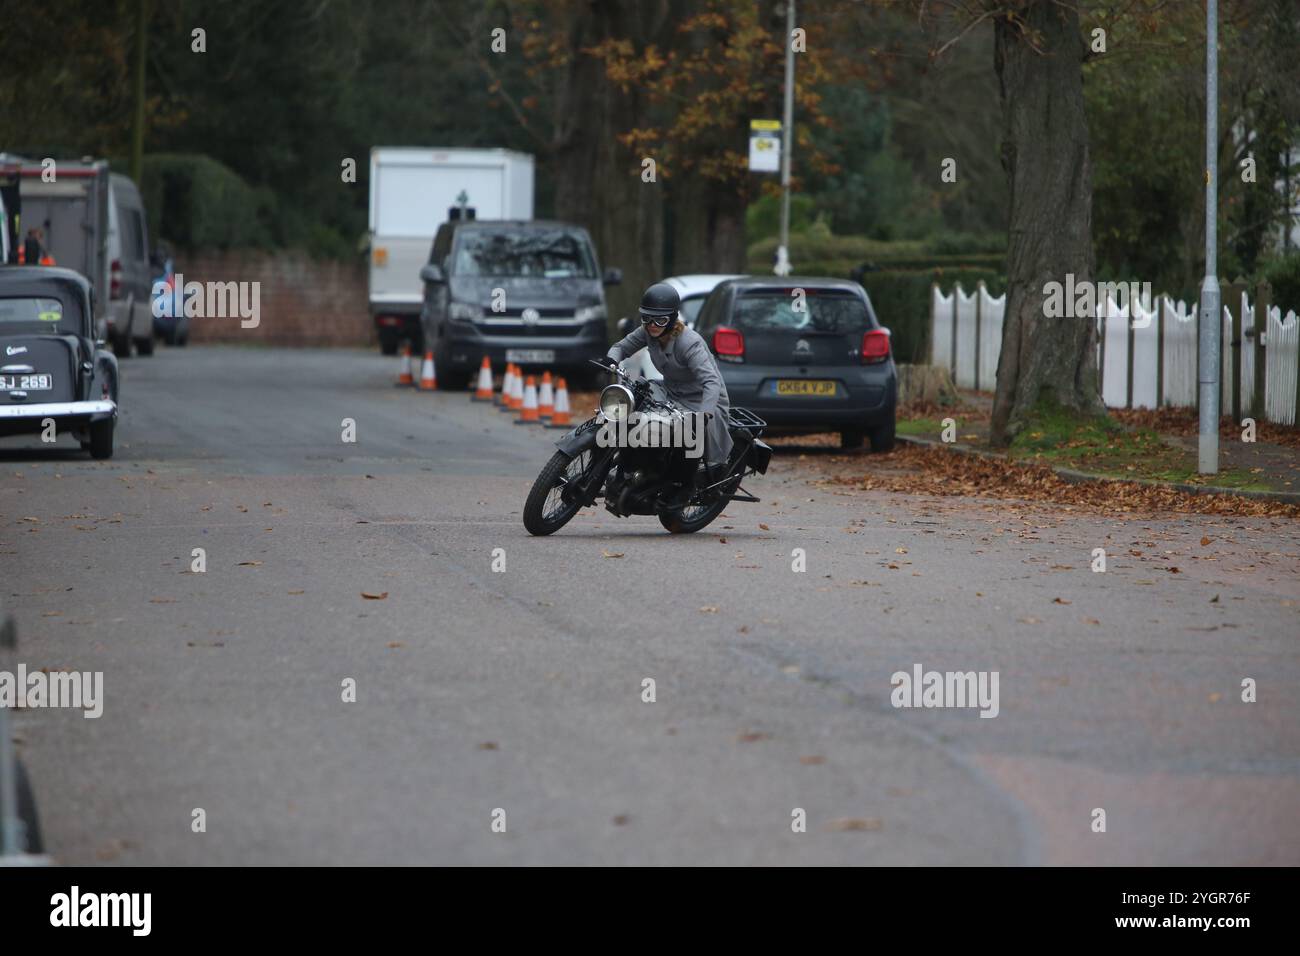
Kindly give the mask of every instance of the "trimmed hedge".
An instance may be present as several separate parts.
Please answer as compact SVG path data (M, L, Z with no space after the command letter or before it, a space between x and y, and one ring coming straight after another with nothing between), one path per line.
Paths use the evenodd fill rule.
M1293 311L1300 316L1300 251L1271 261L1262 270L1262 277L1268 280L1272 288L1272 300L1274 305L1280 306L1283 318L1288 311Z
M954 283L960 283L966 292L974 292L979 281L984 281L990 295L996 296L1005 292L1006 278L997 270L971 267L898 270L870 272L863 275L861 282L867 291L880 322L891 330L894 354L896 361L917 364L927 364L930 359L931 307L931 285L937 282L943 292L951 292Z
M268 248L273 245L271 231L266 224L274 217L275 199L268 190L254 189L232 170L208 156L195 154L149 154L144 157L142 181L139 185L148 215L151 237L161 238L176 247L189 249Z

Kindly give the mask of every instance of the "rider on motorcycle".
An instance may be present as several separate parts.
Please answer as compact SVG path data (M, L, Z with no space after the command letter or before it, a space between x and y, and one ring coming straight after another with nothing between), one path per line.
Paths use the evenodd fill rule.
M663 376L663 385L669 398L684 409L704 413L706 419L704 456L705 468L695 471L695 486L703 487L722 477L733 444L729 431L729 398L721 373L704 338L684 325L679 316L680 297L674 286L661 282L652 285L645 291L639 309L641 326L610 347L606 357L611 366L644 347L654 366Z

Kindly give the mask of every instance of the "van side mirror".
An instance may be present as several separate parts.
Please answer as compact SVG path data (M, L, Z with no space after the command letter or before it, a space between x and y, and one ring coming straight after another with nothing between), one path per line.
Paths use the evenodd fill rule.
M622 283L623 279L623 274L621 269L617 268L610 268L605 271L603 278L603 285L607 286L618 285Z
M437 264L429 263L422 267L419 274L421 279L425 282L433 284L442 284L446 282L446 277L441 267Z

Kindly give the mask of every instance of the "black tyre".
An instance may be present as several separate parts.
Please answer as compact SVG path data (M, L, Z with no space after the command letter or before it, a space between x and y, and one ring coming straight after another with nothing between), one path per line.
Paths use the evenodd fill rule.
M173 330L165 333L164 338L164 343L168 346L176 346L179 340L176 332Z
M379 343L382 355L388 356L392 356L397 354L400 342L399 337L395 334L381 332L379 335Z
M135 343L138 354L142 356L151 356L154 351L154 340L151 336L147 338L136 339Z
M739 485L739 479L734 479L724 489L721 499L706 505L690 505L679 510L660 513L659 518L662 526L672 534L687 534L699 531L714 521L725 509Z
M889 422L870 431L869 436L872 453L881 453L891 451L895 446L896 423L892 417Z
M28 854L37 855L44 854L44 845L34 796L24 763L20 760L15 762L17 815L23 825L25 833L25 849Z
M844 450L851 450L860 448L863 444L865 439L865 430L860 428L841 429L840 436L840 447Z
M113 418L91 423L89 430L90 435L88 446L92 458L102 460L111 458L114 450L114 435L115 423Z
M452 391L464 391L468 389L471 378L469 373L457 372L444 374L439 373L438 378L438 385L440 389Z
M188 331L184 332L186 333L180 335L176 340L176 344L181 347L185 347L188 343Z
M539 536L549 535L563 527L581 509L578 503L565 504L561 496L562 489L567 482L577 479L591 465L592 453L588 450L572 458L564 452L557 451L542 470L529 493L523 510L523 519L526 530L531 534Z
M129 336L121 335L114 335L111 342L112 349L116 357L123 359L131 357L131 340Z

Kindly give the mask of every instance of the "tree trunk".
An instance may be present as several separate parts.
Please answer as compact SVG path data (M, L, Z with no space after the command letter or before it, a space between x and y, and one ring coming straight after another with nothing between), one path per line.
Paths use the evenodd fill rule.
M1005 446L1022 429L1039 400L1048 396L1080 414L1105 414L1098 392L1095 322L1089 317L1046 318L1044 306L1047 282L1065 283L1067 273L1073 273L1075 284L1093 281L1094 259L1091 232L1092 191L1087 122L1084 107L1081 64L1085 49L1075 8L1047 0L1034 0L1025 7L1022 20L1042 51L1033 50L1018 24L1003 16L995 22L995 65L1000 83L1004 131L1001 160L1009 178L1011 201L1009 230L1007 302L991 427L992 442Z

